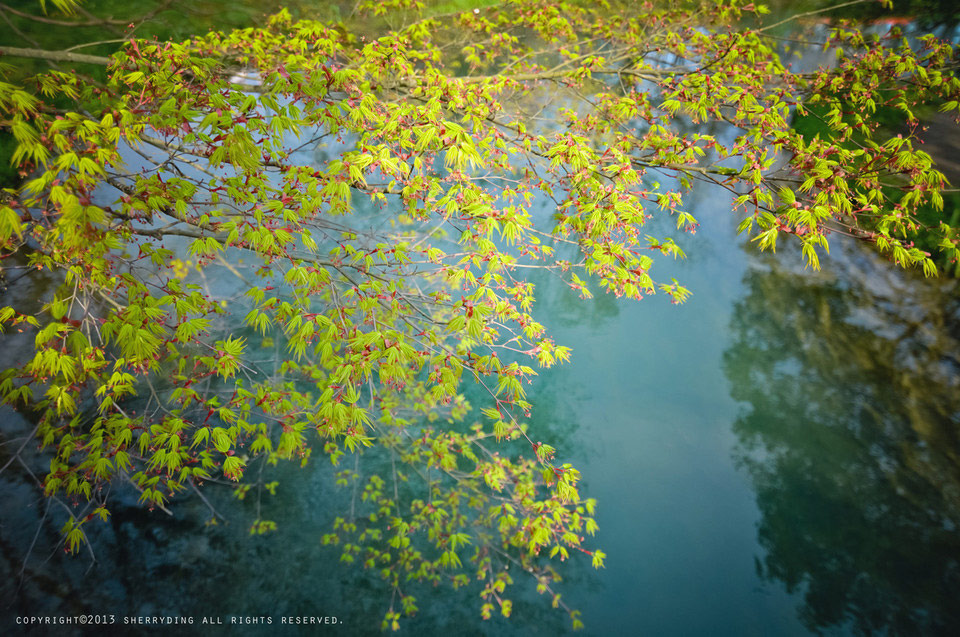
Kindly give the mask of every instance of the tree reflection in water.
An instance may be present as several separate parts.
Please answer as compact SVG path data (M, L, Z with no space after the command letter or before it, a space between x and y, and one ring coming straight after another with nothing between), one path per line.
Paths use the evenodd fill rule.
M960 619L960 403L960 290L954 283L931 283L898 273L870 256L858 254L832 260L833 273L815 275L788 264L801 261L760 255L744 279L748 292L737 305L731 327L733 345L724 354L724 367L734 399L748 403L733 427L738 440L735 457L752 478L761 515L757 533L766 554L757 564L761 576L804 594L800 618L811 631L846 625L859 633L920 634L960 634Z

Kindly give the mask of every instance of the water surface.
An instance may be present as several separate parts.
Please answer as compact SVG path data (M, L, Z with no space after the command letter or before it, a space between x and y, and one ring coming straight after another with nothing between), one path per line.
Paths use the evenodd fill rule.
M583 494L599 500L597 544L608 554L606 569L596 572L583 559L564 566L563 600L583 611L588 635L803 635L813 633L959 634L960 534L960 295L954 283L922 280L836 238L819 274L805 269L796 251L782 244L777 255L760 254L735 235L729 198L699 189L687 201L702 228L681 241L690 258L675 263L662 256L655 267L662 280L674 275L695 294L681 307L662 295L630 303L602 294L587 302L551 277L537 277L537 314L559 343L574 347L570 364L544 371L531 391L531 437L551 444L584 474ZM192 631L210 632L202 617L224 622L217 632L262 634L264 627L253 622L230 626L231 617L279 625L282 617L336 616L339 624L322 626L322 634L379 634L379 621L389 606L389 590L376 578L339 564L339 551L319 542L351 495L332 486L332 470L319 461L302 469L288 464L273 470L281 484L276 497L263 499L264 518L276 520L280 530L262 537L249 536L257 494L239 500L212 484L203 493L224 522L196 495L172 505L172 515L137 508L135 493L118 484L110 523L90 526L94 553L68 557L57 546L62 514L33 488L30 473L43 474L44 462L40 458L27 467L14 462L0 478L0 625L5 632L22 615L114 614L121 623L125 617L193 617ZM422 612L404 624L404 634L555 634L568 632L569 621L518 576L514 617L482 622L477 587L460 593L412 587ZM17 414L4 410L0 467L32 426ZM6 295L41 297L53 282L28 277L12 283ZM18 357L24 342L7 339L3 356ZM79 633L77 627L57 627L57 634ZM166 631L135 625L128 632Z

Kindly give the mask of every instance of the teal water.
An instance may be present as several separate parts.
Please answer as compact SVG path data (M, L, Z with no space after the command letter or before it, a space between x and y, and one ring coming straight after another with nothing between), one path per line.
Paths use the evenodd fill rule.
M727 201L703 195L690 203L702 225L697 234L684 241L689 260L672 265L677 277L695 292L684 306L673 306L658 296L633 304L599 300L600 312L578 316L577 300L561 294L549 312L559 318L558 341L575 343L573 365L544 378L541 402L552 399L559 420L579 424L575 437L585 447L583 469L590 490L603 505L599 515L604 549L611 555L631 555L629 560L610 559L598 590L589 594L585 619L598 635L637 631L641 634L803 634L794 612L797 600L758 578L754 564L758 552L756 531L759 515L749 478L736 468L733 453L737 441L731 427L742 407L730 396L730 384L723 371L724 352L731 348L734 305L744 292L743 280L752 261L736 241Z
M583 610L587 634L724 635L791 635L812 633L952 634L960 625L954 594L960 577L960 466L958 460L960 421L960 301L955 284L919 280L838 239L820 274L803 269L798 254L785 245L776 256L757 253L736 236L728 201L704 190L688 202L702 224L696 235L683 237L688 260L655 265L662 275L676 276L695 293L684 306L672 306L662 295L628 303L601 294L589 302L547 278L538 281L538 313L558 342L573 346L572 363L542 373L531 393L533 437L556 445L559 456L581 468L584 493L599 500L597 544L608 554L607 567L599 572L574 559L559 590L568 604ZM120 491L111 521L92 535L96 563L87 555L69 558L57 550L57 512L39 498L24 468L14 465L2 476L0 624L11 628L22 615L113 614L116 620L153 615L194 618L193 631L208 631L201 618L216 617L213 632L254 634L276 629L284 616L337 616L339 624L323 626L322 634L376 634L390 594L377 580L338 564L339 552L319 544L335 510L348 504L349 494L331 486L329 467L280 466L278 496L264 499L265 516L278 522L279 531L260 538L247 535L256 495L240 501L209 485L205 494L230 524L205 525L211 511L195 496L173 506L173 516L137 509L134 494ZM568 632L568 619L518 578L513 619L481 621L477 591L413 590L422 612L403 629L404 634L554 634ZM21 281L6 294L40 294L42 282ZM272 625L230 625L231 617L271 618ZM5 412L4 434L28 429ZM131 633L173 630L128 624ZM0 461L9 458L10 443L0 447Z

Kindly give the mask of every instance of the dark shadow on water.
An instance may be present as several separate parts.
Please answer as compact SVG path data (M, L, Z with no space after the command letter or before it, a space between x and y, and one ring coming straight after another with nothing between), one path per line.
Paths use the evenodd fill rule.
M279 480L276 496L263 498L263 518L277 521L278 531L262 536L250 535L249 528L256 516L253 490L241 501L232 495L232 489L213 484L202 487L205 496L230 523L208 524L213 514L199 497L188 495L171 503L172 516L139 507L135 490L118 487L112 496L111 515L107 523L90 523L88 535L97 561L84 549L76 556L64 555L60 528L66 518L46 500L25 467L13 463L0 479L0 626L17 626L16 617L43 616L114 615L111 634L200 634L259 635L281 630L283 634L381 635L380 622L390 605L391 589L376 573L340 563L340 548L322 545L320 538L331 530L334 516L350 509L350 491L332 486L334 469L322 460L313 460L305 469L288 462L266 470L265 480ZM549 595L537 595L532 577L520 572L508 592L514 603L513 617L483 621L480 616L482 582L475 581L460 591L411 582L404 585L404 593L416 597L420 612L402 623L400 634L491 635L554 635L569 632L571 622L564 611L551 608ZM576 592L597 582L587 558L564 569L564 582L555 588L571 606L577 607ZM284 617L310 617L336 616L338 626L281 625ZM89 634L89 629L60 625L34 627L25 634ZM123 623L141 618L182 618L193 622L174 626ZM548 436L568 434L573 425L559 417L557 425L545 428ZM30 469L36 475L43 475L43 459L37 455ZM7 432L29 433L30 424L25 420ZM10 445L0 446L0 466L8 460ZM203 618L222 623L202 624Z
M860 634L921 635L960 635L960 431L960 296L956 285L925 281L899 273L873 256L851 252L830 262L834 273L814 275L794 265L800 259L756 256L745 280L747 293L737 304L731 325L732 343L724 354L724 371L732 386L732 397L746 405L732 427L738 441L734 456L753 481L761 517L757 531L764 554L756 561L760 576L803 595L799 618L809 630L851 629Z

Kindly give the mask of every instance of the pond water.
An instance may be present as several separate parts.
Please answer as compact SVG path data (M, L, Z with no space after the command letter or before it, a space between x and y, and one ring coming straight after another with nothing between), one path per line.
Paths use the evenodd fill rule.
M776 255L760 254L736 236L729 198L699 189L687 201L702 227L682 241L688 260L657 263L661 279L676 275L694 294L684 306L673 306L662 295L632 303L601 294L587 302L550 277L539 279L537 314L558 342L574 347L571 363L543 372L530 393L533 437L550 443L584 474L583 492L599 501L597 543L608 555L606 568L595 572L586 561L573 560L559 589L571 607L582 609L588 635L799 635L813 633L959 634L960 628L960 418L960 293L955 282L921 280L838 238L818 274L804 269L798 252L783 244ZM212 486L205 495L230 523L209 524L210 511L198 496L174 504L171 515L136 508L136 494L120 488L110 521L90 533L95 555L65 556L57 549L57 514L32 486L27 469L14 463L0 478L0 628L21 633L18 616L112 615L125 632L264 633L288 617L336 616L338 624L290 629L313 634L376 635L390 595L380 581L339 564L339 551L319 545L335 511L350 495L331 486L331 470L318 462L303 469L285 464L274 470L282 486L262 504L280 529L261 538L248 535L256 494L241 501ZM413 589L422 612L403 625L403 634L554 634L568 632L569 620L518 578L514 617L481 621L477 591ZM6 410L0 467L19 443L6 443L31 427ZM12 283L6 294L37 297L50 282L28 278ZM171 628L126 623L130 617L190 618L193 624ZM37 633L83 633L77 625L35 628Z
M804 272L799 257L785 245L776 256L758 254L736 237L728 201L704 190L689 201L703 226L685 241L689 259L668 266L695 294L683 307L657 296L632 304L601 295L589 302L548 279L539 281L539 311L559 342L574 346L572 363L543 373L532 391L534 437L552 441L584 473L584 491L600 501L598 543L609 556L602 572L574 563L561 590L567 603L583 610L588 634L801 634L820 630L952 633L960 626L960 614L953 594L960 578L960 465L958 461L960 298L952 283L925 281L897 271L856 246L836 241L821 273ZM17 615L95 613L129 616L237 617L336 616L342 625L325 627L325 633L374 634L388 602L385 587L338 564L339 552L319 545L336 504L347 496L330 488L328 468L281 466L279 494L264 503L280 531L260 538L247 535L252 502L240 502L211 487L209 495L232 524L205 525L210 513L197 497L173 506L174 517L138 510L132 493L93 537L97 563L56 551L56 527L36 525L49 511L15 465L2 482L2 625L11 626ZM566 632L567 619L533 592L519 601L512 621L481 622L475 595L417 590L421 612L405 633L518 634ZM22 561L34 546L21 578ZM8 293L26 293L15 284Z
M604 505L598 519L605 551L628 560L612 559L583 603L597 635L639 629L639 634L803 634L809 631L956 634L960 619L953 595L960 572L958 432L960 428L960 304L955 285L932 283L905 276L852 245L836 245L821 274L804 271L797 254L760 255L736 242L725 203L704 197L694 209L704 222L678 271L695 292L688 304L678 308L654 299L637 305L610 303L592 314L559 296L550 311L559 319L558 339L576 344L573 364L542 378L537 403L552 402L551 412L584 446L583 470L591 491Z

